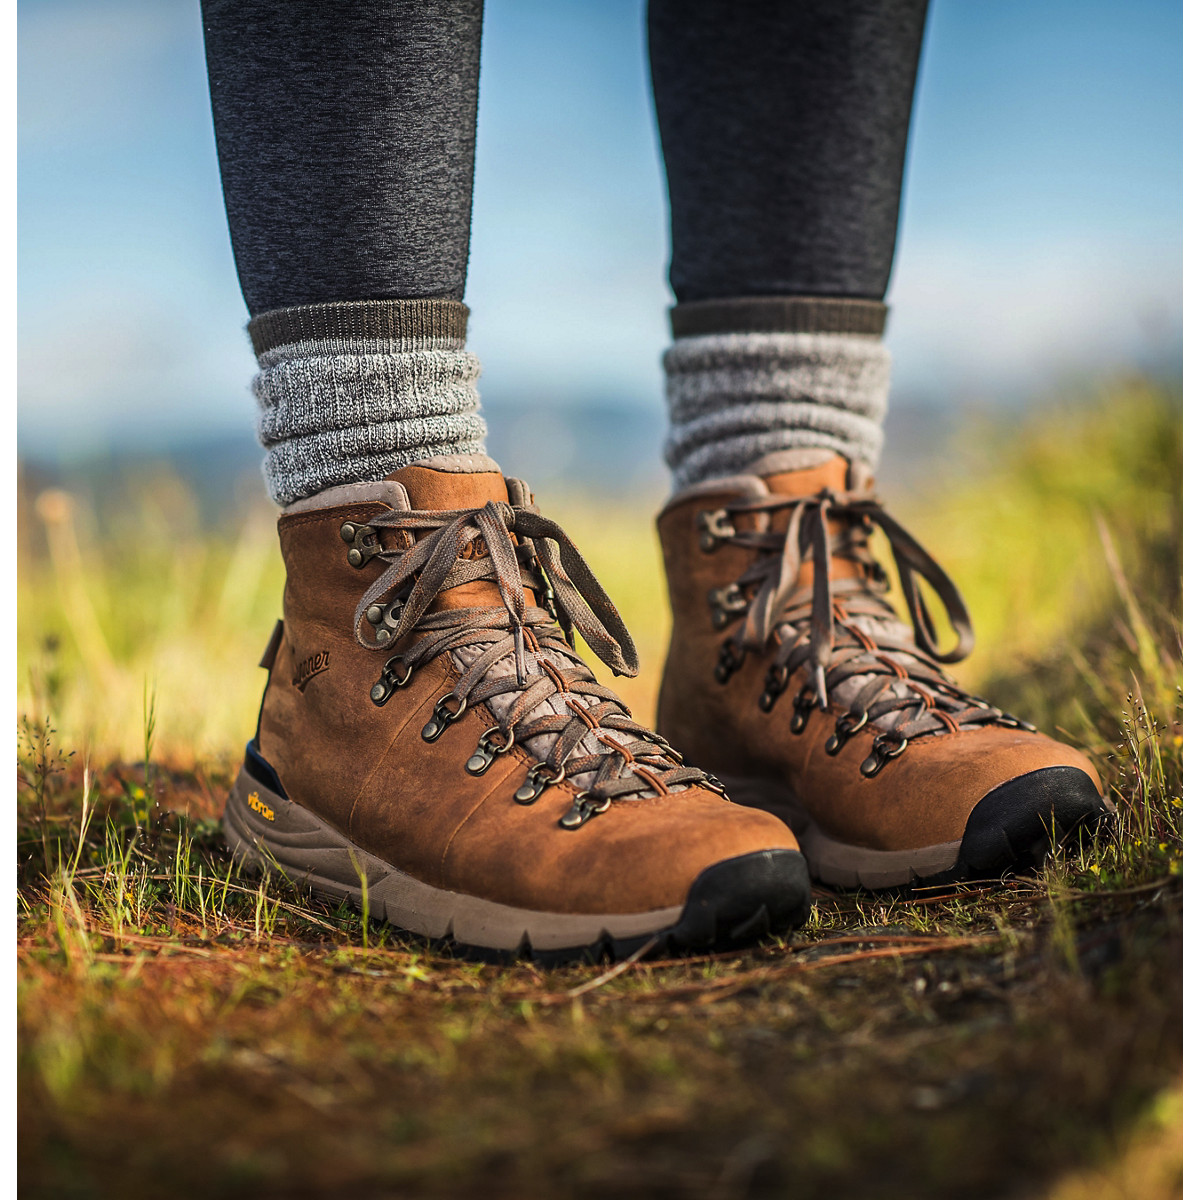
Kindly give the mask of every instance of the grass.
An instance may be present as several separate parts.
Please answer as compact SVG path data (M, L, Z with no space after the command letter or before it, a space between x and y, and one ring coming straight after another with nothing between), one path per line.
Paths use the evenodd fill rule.
M811 926L751 951L702 959L547 969L474 964L279 882L238 874L223 850L216 820L258 700L257 657L275 616L281 582L267 510L255 506L231 528L204 528L170 478L146 479L90 506L60 491L22 497L17 848L19 1158L23 1193L33 1196L333 1195L770 1197L1165 1197L1181 1194L1182 731L1180 724L1180 411L1172 397L1136 381L1006 430L987 430L922 493L893 497L893 508L945 563L975 609L984 654L967 679L1093 754L1118 814L1097 844L1060 853L1040 875L904 896L821 892ZM643 652L643 679L618 684L646 719L668 626L647 506L599 513L576 498L539 498L570 530L627 617Z

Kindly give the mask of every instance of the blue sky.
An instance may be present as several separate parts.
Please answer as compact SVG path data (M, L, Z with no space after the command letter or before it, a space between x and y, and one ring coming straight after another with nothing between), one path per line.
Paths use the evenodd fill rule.
M913 126L899 254L890 296L896 403L1029 396L1065 380L1144 363L1170 364L1178 354L1181 313L1181 5L1151 0L933 0ZM19 433L26 451L64 453L252 429L251 359L226 230L209 115L198 5L189 0L24 0L19 7ZM666 342L666 211L648 88L640 0L492 0L485 17L474 230L468 287L473 347L484 361L483 400L560 398L565 406L615 394L651 408L659 402L658 358Z

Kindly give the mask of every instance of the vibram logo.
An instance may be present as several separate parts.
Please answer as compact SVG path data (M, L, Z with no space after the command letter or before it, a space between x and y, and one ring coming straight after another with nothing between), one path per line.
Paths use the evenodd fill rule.
M302 660L297 664L292 683L301 693L315 675L329 669L329 652L325 650L316 653Z
M260 799L259 795L256 791L249 794L247 798L247 804L249 808L257 813L266 820L271 822L275 822L275 814L273 809L267 804Z

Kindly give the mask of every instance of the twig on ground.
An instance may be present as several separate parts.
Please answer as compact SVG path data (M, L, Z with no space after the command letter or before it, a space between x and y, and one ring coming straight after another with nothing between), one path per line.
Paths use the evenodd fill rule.
M659 943L659 938L656 936L649 939L633 953L591 981L573 988L565 994L567 999L573 999L600 988L627 971L655 948Z

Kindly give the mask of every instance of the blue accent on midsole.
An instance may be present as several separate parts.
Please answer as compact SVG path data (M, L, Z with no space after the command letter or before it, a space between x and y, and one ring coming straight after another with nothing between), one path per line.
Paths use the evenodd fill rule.
M288 799L287 794L275 770L258 749L253 739L246 745L245 766L248 773L257 781L284 799Z

